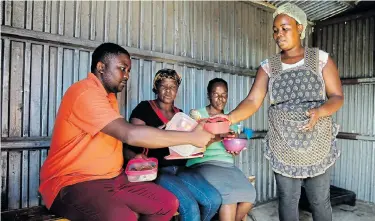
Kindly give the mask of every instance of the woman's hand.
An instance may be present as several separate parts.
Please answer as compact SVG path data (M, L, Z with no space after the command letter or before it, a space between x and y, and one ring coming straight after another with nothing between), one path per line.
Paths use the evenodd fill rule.
M319 119L320 115L319 113L319 109L318 108L314 108L312 109L311 109L306 112L306 116L310 117L310 119L308 123L300 128L300 130L304 131L308 131L313 129L313 128L316 124Z
M239 155L240 151L226 151L229 153L233 155L234 156L235 156Z
M230 116L226 114L220 114L212 116L211 115L210 119L217 118L222 118L226 119L232 123L230 119Z
M222 141L223 138L219 135L215 135L215 137L211 139L209 143L208 142L207 147L213 143L217 142Z

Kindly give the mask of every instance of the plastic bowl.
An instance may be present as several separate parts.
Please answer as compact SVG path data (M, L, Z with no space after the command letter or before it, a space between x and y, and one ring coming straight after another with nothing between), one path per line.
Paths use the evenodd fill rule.
M224 145L226 150L229 151L233 151L237 152L242 150L246 147L247 143L247 139L235 138L226 138L222 141Z
M230 132L230 122L226 119L218 117L219 118L216 118L208 119L204 125L204 129L209 132L213 134L222 134Z

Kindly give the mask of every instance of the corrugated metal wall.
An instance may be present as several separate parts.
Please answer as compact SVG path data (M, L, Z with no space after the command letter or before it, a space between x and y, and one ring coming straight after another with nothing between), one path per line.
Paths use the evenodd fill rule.
M139 101L152 98L151 83L153 74L162 67L171 67L183 74L183 82L178 94L177 105L185 111L195 107L201 107L207 103L205 89L209 80L214 77L223 77L229 82L230 98L228 108L232 108L245 97L251 86L253 79L248 73L253 73L261 60L271 55L277 50L272 38L272 16L269 9L243 2L135 2L113 1L109 2L91 1L48 1L42 2L22 1L6 1L1 3L2 20L1 55L1 124L3 148L1 152L1 209L14 209L39 205L40 201L37 190L39 183L39 169L46 157L55 117L63 94L72 83L85 77L89 69L92 50L102 41L112 41L127 47L133 54L133 67L127 90L118 96L123 114L127 117ZM240 167L248 175L257 175L258 202L262 202L275 197L275 187L270 169L262 155L260 140L253 140L248 151L243 153L239 159ZM264 108L244 125L260 130L266 130L266 113Z
M351 16L357 19L348 18L344 18L318 23L315 29L315 42L318 47L330 53L330 55L335 61L338 67L340 75L344 83L343 88L345 96L345 102L343 107L335 116L336 121L341 125L341 132L345 132L351 134L357 134L355 140L342 139L338 140L338 144L342 149L342 153L341 157L336 164L332 176L332 184L355 192L360 200L375 202L375 91L375 79L374 68L375 62L374 58L375 52L375 16L368 13L367 17L366 15ZM351 79L351 81L346 81L346 79Z

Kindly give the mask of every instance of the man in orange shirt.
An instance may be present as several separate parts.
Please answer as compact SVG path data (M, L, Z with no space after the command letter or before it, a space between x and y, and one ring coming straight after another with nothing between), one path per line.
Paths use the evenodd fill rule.
M127 123L119 113L118 105L115 94L123 90L129 77L131 66L130 54L121 46L111 43L105 43L96 48L92 56L91 72L87 78L72 85L66 92L62 100L56 119L49 154L41 169L41 182L39 190L47 207L57 214L72 220L97 220L110 221L125 220L130 221L137 220L137 213L142 220L170 220L178 208L178 202L175 196L161 187L151 182L130 183L122 168L123 164L122 143L127 143L133 146L152 148L159 148L183 144L191 144L203 148L213 136L204 131L200 125L192 132L165 131L145 126L137 126Z

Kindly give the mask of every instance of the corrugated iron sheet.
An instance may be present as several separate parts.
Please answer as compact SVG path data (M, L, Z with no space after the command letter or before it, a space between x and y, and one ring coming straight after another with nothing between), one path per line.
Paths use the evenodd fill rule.
M244 2L134 2L75 1L15 2L7 1L1 3L3 16L1 24L18 28L50 33L82 40L111 41L125 46L202 60L227 65L255 69L261 61L277 51L272 38L272 19L270 11ZM21 39L1 36L1 80L2 84L1 93L1 121L2 137L49 137L52 133L55 116L64 93L71 84L86 77L90 69L91 49L38 42L38 39ZM207 104L206 87L209 80L215 77L222 77L228 81L231 97L228 104L230 110L247 95L253 81L250 76L239 76L229 73L194 68L180 64L134 58L131 76L126 91L118 95L121 112L128 118L131 110L142 100L154 98L151 88L152 77L157 70L164 67L174 68L183 75L183 81L175 104L185 111ZM37 190L39 183L39 169L47 155L47 149L2 150L2 178L1 185L2 209L14 209L38 205L40 201ZM263 171L269 171L261 155L261 148L256 148L257 158L250 154L241 158L245 164L251 160L252 174L258 174L257 188L263 188L263 182L271 182L273 176L263 175ZM264 108L244 124L261 131L266 129L266 113ZM263 202L274 197L272 190L259 195L259 200ZM250 175L246 167L241 166L245 173ZM266 26L263 32L258 30Z
M265 1L277 7L286 3L286 2L290 2L297 5L298 6L305 12L307 16L309 21L318 21L327 19L347 10L353 8L353 4L348 1L307 1L302 0L298 1Z
M351 20L346 19L339 22L331 22L326 25L321 25L317 24L315 31L314 44L318 47L328 52L338 66L339 72L341 78L374 78L374 53L375 47L374 43L375 17L368 17ZM332 176L332 184L354 191L359 199L372 202L375 202L375 185L374 181L375 173L374 163L375 155L375 141L349 140L338 140L338 145L342 150L341 157L335 165ZM343 85L345 98L344 105L335 115L335 119L341 126L341 132L354 133L375 137L375 86L374 82L366 84Z
M336 163L333 170L332 176L332 184L355 192L357 194L357 198L366 201L375 203L375 142L368 141L352 140L338 140L337 144L342 150L341 157Z
M314 44L321 49L327 51L336 63L339 70L340 78L364 78L375 77L374 71L375 63L374 55L375 43L375 16L342 22L334 24L319 26L315 27L315 40Z

